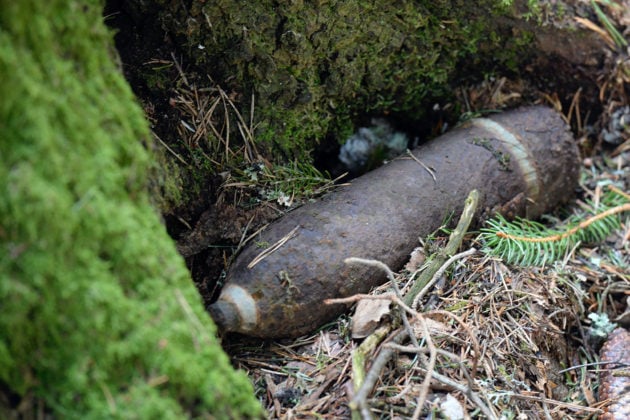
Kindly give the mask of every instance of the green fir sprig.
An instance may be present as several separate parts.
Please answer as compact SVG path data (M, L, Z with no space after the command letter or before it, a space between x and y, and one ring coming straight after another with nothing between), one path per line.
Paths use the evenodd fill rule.
M484 246L483 251L488 254L498 256L508 263L526 266L542 266L565 256L567 252L580 243L593 243L602 242L613 231L621 227L620 214L630 211L630 195L613 186L609 186L607 193L602 196L600 202L596 207L590 202L591 207L597 209L589 214L571 217L560 230L547 227L540 223L517 217L514 221L507 221L503 216L499 215L486 222L487 227L481 229L480 239Z

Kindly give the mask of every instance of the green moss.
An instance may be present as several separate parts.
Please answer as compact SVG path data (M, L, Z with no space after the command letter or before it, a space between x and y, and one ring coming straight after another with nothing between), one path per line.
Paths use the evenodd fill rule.
M407 123L426 120L427 112L436 103L453 102L453 87L462 80L507 69L517 73L528 56L532 37L522 33L513 34L498 25L498 16L516 13L515 1L483 0L468 2L462 0L416 1L407 0L366 2L361 0L340 1L238 2L233 0L177 2L161 0L131 1L132 8L150 13L169 34L178 48L178 57L195 89L208 92L219 87L229 93L244 121L250 122L250 98L255 97L255 109L253 141L263 158L278 165L293 161L313 163L312 153L323 139L343 142L354 129L370 115L390 115ZM239 162L243 140L234 118L230 126L230 144L236 157L227 164L225 148L211 135L199 142L206 156L196 157L197 151L186 148L181 139L165 138L187 161L177 176L175 184L183 186L184 194L163 200L161 209L166 213L187 202L213 174L249 164L249 157ZM172 95L164 80L178 76L173 69L148 68L139 74L154 97ZM217 130L226 123L215 113Z
M214 336L214 327L200 303L200 298L146 194L147 174L153 162L140 140L148 138L148 129L141 110L110 57L111 36L101 22L100 1L2 1L0 9L0 79L4 98L0 103L0 210L0 378L1 388L21 397L31 395L42 399L58 418L178 418L201 416L229 419L262 414L253 396L252 388L244 374L234 372Z
M157 208L165 212L172 208L183 201L189 199L190 192L186 187L188 184L185 179L188 172L184 170L187 165L176 157L168 154L169 152L163 147L161 148L155 143L151 155L155 157L156 166L150 173L149 181L150 185L149 187L151 199Z
M152 90L165 90L170 88L170 75L169 68L173 65L163 65L159 66L156 66L145 71L143 75L145 81L148 88Z

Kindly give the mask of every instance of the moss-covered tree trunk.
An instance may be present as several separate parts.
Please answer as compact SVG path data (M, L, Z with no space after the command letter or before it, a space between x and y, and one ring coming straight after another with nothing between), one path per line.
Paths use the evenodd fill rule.
M142 143L149 133L141 110L113 61L111 35L102 22L100 1L1 1L0 8L0 197L0 387L3 406L0 417L9 417L12 405L27 411L36 405L60 418L182 418L186 416L233 418L259 415L260 410L246 377L231 368L214 335L214 327L202 307L189 275L149 200L145 187L152 160Z

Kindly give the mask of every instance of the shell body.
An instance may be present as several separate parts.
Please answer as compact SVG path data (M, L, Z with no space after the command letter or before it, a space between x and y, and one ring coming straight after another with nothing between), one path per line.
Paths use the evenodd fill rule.
M497 210L508 216L537 217L572 196L576 185L579 163L577 148L565 123L554 110L536 106L469 121L448 133L415 149L412 153L423 165L407 156L400 157L336 190L316 202L305 205L289 213L267 228L243 250L229 270L225 286L217 302L209 306L209 311L221 329L265 338L295 336L310 332L346 310L344 305L323 305L323 299L343 297L366 292L385 281L385 275L375 268L357 264L346 265L343 260L349 257L377 259L396 270L402 266L419 240L438 228L449 215L458 215L469 192L476 188L481 194L479 211L480 218ZM434 172L435 180L426 167ZM257 259L265 251L266 256Z

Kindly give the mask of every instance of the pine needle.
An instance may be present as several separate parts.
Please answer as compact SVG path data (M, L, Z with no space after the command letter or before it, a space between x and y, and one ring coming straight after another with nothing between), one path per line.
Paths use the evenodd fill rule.
M567 221L564 228L560 229L549 228L540 223L520 218L510 222L499 214L487 222L487 227L481 229L480 239L484 245L483 251L491 255L497 255L509 263L520 265L533 265L542 266L563 257L569 250L581 243L595 243L604 241L613 231L619 229L621 225L620 214L630 211L630 195L613 186L609 186L609 192L603 196L597 212L588 215L574 216Z

